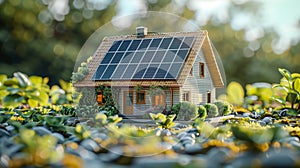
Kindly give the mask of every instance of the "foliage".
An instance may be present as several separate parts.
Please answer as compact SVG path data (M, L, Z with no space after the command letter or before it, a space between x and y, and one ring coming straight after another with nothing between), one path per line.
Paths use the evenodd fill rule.
M78 103L80 98L80 94L76 92L75 88L73 87L72 83L67 82L63 80L59 80L60 86L62 87L60 87L57 85L53 85L51 88L49 95L51 96L51 100L52 104L56 104L60 105L65 104L76 104Z
M73 72L71 78L72 82L75 83L84 79L85 76L89 74L90 71L88 67L88 63L91 61L92 57L89 57L86 62L82 62L79 67L78 66L77 72Z
M219 115L218 108L215 104L211 103L207 103L203 106L206 108L208 117L214 117Z
M99 106L97 105L79 105L81 106L76 106L77 115L81 117L94 117L99 111Z
M155 113L149 113L150 116L152 120L154 120L157 125L159 126L157 127L168 129L176 125L173 121L176 115L167 115L167 116L161 113L153 114Z
M13 106L11 107L16 107L23 104L28 105L32 107L35 107L39 105L47 105L48 103L49 95L48 97L49 87L47 84L48 80L48 78L44 78L44 80L42 77L32 76L28 78L28 76L20 72L15 72L12 78L7 78L3 75L0 84L0 92L5 94L1 96L2 100L0 100L1 101L3 106L6 107Z
M22 129L24 130L21 130L20 134L14 138L17 143L20 144L24 145L24 148L22 148L23 153L24 151L24 156L20 157L21 158L16 157L12 158L11 162L10 163L10 167L22 167L34 165L41 167L43 167L49 165L49 163L56 163L62 160L64 155L63 150L62 152L61 147L56 147L57 140L54 136L48 135L42 136L36 135L35 131L27 129Z
M198 108L198 118L205 119L207 116L207 112L206 108L202 105L201 104Z
M176 118L179 120L190 120L195 119L198 115L198 110L196 105L190 102L181 102L175 105L171 108L173 114L176 114L177 116Z
M228 94L224 95L224 94L219 96L218 100L223 100L228 102L236 106L242 106L244 103L244 96L245 96L243 87L237 82L230 82L228 86L227 87L226 92Z
M272 86L275 87L279 87L283 89L282 91L284 92L286 96L284 97L274 97L274 99L280 103L285 107L287 106L287 101L290 105L290 109L292 109L298 111L299 114L300 110L300 75L299 73L295 73L291 74L288 70L279 68L279 71L283 77L280 82L280 84L276 84Z
M122 122L122 118L117 116L117 115L112 116L108 116L104 114L98 113L94 118L95 125L98 126L102 127L110 124L116 124L120 122L121 120Z
M233 106L229 103L225 101L217 101L213 103L217 106L219 115L224 115L222 116L227 115L231 113L232 113L233 109Z
M147 94L151 95L149 96L152 97L158 95L163 95L164 93L164 89L165 91L166 87L154 85L151 85L149 88L149 90L147 90Z
M116 101L119 94L118 90L114 90L110 87L99 85L96 89L96 94L100 92L103 94L104 105L100 105L100 110L102 110L106 111L107 115L114 115L119 113L119 111L117 107Z

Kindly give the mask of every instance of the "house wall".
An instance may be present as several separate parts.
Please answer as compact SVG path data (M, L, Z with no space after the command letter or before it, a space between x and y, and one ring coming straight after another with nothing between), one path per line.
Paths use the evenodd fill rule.
M124 95L124 91L133 91L133 115L142 115L146 114L150 112L154 112L154 111L158 110L158 107L153 107L152 104L152 99L150 95L147 92L148 89L142 91L146 91L146 103L144 104L136 104L136 93L135 89L126 87L127 88L122 88L121 87L118 101L119 107L119 111L122 113L124 113L124 108L123 110L124 104L122 103L124 103L123 99ZM171 106L172 101L171 98L171 91L169 90L165 90L166 98L166 104L167 108L170 108ZM177 88L178 92L180 91ZM179 98L179 95L178 96Z
M211 93L211 102L215 102L215 97L216 91L213 85L213 82L210 75L202 50L198 53L198 55L193 66L193 70L192 74L194 75L188 77L184 84L180 89L180 101L183 101L183 93L187 91L188 92L190 93L190 102L192 102L195 104L199 104L206 103L207 101L207 92L210 91ZM199 77L199 62L203 62L205 64L204 67L204 78Z

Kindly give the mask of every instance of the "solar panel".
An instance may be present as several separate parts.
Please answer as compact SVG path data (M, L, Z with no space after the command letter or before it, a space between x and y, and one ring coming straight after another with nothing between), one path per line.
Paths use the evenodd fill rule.
M96 71L93 75L92 80L144 80L142 79L151 80L176 80L190 51L192 46L194 42L195 37L190 37L174 37L152 38L136 39L132 40L128 39L115 41L110 48L102 60Z

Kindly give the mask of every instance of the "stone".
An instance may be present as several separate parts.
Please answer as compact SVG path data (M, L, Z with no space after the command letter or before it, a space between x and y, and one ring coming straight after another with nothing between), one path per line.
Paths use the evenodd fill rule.
M272 122L272 118L270 117L266 117L261 120L267 124L271 123Z
M146 157L148 158L140 158L136 159L134 163L131 167L136 168L155 168L165 168L174 167L178 166L178 161L177 159L161 158L152 158Z
M81 146L87 150L92 151L90 152L98 153L101 149L100 145L93 140L91 139L87 139L83 140L80 144Z
M161 132L160 136L171 136L172 134L172 132L171 131L167 129L163 129Z
M203 153L203 147L199 144L194 144L192 145L186 145L184 149L185 153L192 155L201 154Z
M10 136L9 132L3 129L0 129L0 137L7 136L9 137Z
M63 144L65 140L64 136L62 134L58 133L52 133L53 136L57 138L59 144Z
M52 132L46 128L41 126L36 126L38 127L33 127L32 130L34 130L37 134L41 136L48 135L52 134Z
M289 143L293 141L298 142L300 142L298 137L286 137L279 140L279 142L283 143L284 142L288 142Z
M278 115L282 117L287 116L287 111L289 110L285 109L283 110L282 110L278 113L280 114Z

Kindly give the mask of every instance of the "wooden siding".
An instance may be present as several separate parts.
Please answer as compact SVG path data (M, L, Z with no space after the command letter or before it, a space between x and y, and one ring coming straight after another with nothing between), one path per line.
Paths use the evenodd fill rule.
M194 103L195 104L199 104L206 103L207 101L207 91L211 91L211 102L215 102L215 88L213 84L213 82L208 69L207 62L204 57L202 50L198 53L198 55L193 65L193 75L188 77L183 85L180 90L180 101L182 101L182 96L184 92L188 91L190 94L190 102ZM199 66L200 66L199 62L201 62L205 64L204 69L204 78L199 77Z
M146 96L146 103L144 104L136 104L136 92L134 89L130 88L123 87L121 89L118 101L119 106L119 110L121 113L125 113L123 111L123 102L124 104L123 97L124 91L133 91L133 102L134 106L133 115L143 115L150 112L154 112L156 110L152 105L152 99L148 93L147 94L147 90L145 90ZM171 107L171 94L170 90L165 90L166 98L166 107L169 108ZM178 92L179 90L177 89L176 91ZM173 100L174 102L174 98L173 96ZM173 95L174 97L174 92Z

